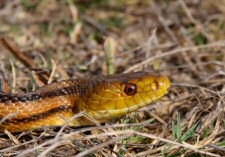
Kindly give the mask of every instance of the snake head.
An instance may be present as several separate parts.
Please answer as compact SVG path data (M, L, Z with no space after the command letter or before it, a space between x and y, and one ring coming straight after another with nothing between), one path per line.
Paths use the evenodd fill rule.
M123 116L128 113L135 111L156 101L162 97L167 91L170 85L170 82L168 78L164 76L160 76L155 74L151 74L147 72L137 72L133 73L120 74L104 77L100 79L96 79L87 89L80 102L78 106L80 111L85 111L94 118L100 123L109 121L116 118Z

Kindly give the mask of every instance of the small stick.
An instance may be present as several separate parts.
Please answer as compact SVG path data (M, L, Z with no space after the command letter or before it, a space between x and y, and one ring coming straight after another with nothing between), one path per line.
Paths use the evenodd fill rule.
M4 78L5 77L0 76L0 93L9 93L10 91L9 85L8 84Z
M104 48L106 61L107 67L107 74L110 75L115 73L114 58L115 51L116 47L116 43L114 39L110 37L107 37L104 44Z
M10 53L23 64L24 64L24 66L29 68L30 69L34 69L38 66L32 61L34 60L31 59L25 54L20 50L19 49L16 45L10 38L4 37L0 37L0 41L4 47L8 50L9 50ZM36 73L35 75L39 76L34 78L37 79L41 80L39 81L37 80L36 82L40 85L38 86L42 86L46 84L47 84L49 76L45 73L39 74L41 73Z
M146 64L147 64L152 61L156 59L163 58L167 56L174 55L174 54L183 53L185 51L189 51L199 49L211 48L216 47L225 47L225 41L216 41L218 42L214 42L204 45L194 46L179 48L173 50L157 55L151 57L137 64L130 67L126 70L125 69L124 73L130 72L139 68L140 67L141 67Z

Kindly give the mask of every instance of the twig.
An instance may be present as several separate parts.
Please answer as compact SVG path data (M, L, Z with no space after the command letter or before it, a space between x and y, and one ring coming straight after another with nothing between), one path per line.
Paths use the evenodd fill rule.
M206 33L204 28L200 22L199 22L195 19L194 18L188 8L183 0L179 0L179 2L181 5L181 6L184 10L184 11L191 22L196 25L196 26L201 33L210 41L212 41L212 38Z
M174 83L171 83L171 85L176 86L182 86L187 87L198 88L209 92L217 95L218 94L224 94L224 92L216 91L211 90L207 88L201 86L189 84L188 84Z
M56 142L50 146L44 151L37 156L38 157L46 157L49 152L54 149L63 144L62 142Z
M218 145L212 144L208 144L207 146L214 148L214 149L219 150L225 152L225 148L217 146Z
M225 41L220 41L216 42L210 43L206 45L193 46L189 47L180 48L173 50L157 55L156 55L141 62L133 66L132 66L123 72L125 73L130 72L143 66L156 59L162 58L168 56L173 55L179 53L181 53L185 51L189 51L197 49L201 49L215 47L225 47Z
M115 53L116 49L116 43L114 39L110 37L107 37L104 44L104 49L106 62L107 68L107 73L108 75L113 74L115 73L114 58Z
M213 153L212 153L200 150L196 147L192 145L179 143L174 141L169 140L161 137L156 136L156 135L144 133L136 131L130 130L125 130L123 131L113 131L108 133L104 133L96 135L91 135L84 137L78 139L82 140L96 138L100 137L116 135L127 135L131 136L132 135L137 135L149 138L156 140L157 140L168 143L173 145L177 145L177 146L192 150L192 151L203 154L208 155L210 155L214 157L219 157L221 156ZM72 137L67 137L67 139L70 138ZM123 137L125 136L121 136Z
M37 68L37 66L33 61L32 59L31 59L21 51L17 48L16 44L9 38L5 37L0 37L0 40L2 44L5 48L9 50L9 52L13 54L15 58L21 61L21 63L23 63L25 67L27 67L31 69ZM37 82L41 82L43 83L38 85L41 86L42 86L48 82L48 77L49 77L48 75L44 73L45 74L41 73L43 74L38 73L40 74L36 74L41 81L37 81Z
M4 77L0 76L0 93L6 93L10 92L10 90L9 86Z
M52 59L51 58L51 62L53 66L52 67L52 71L48 80L48 84L52 82L54 75L55 74L57 65L56 64L54 60Z
M116 142L120 140L125 139L131 136L132 134L133 133L130 133L123 135L112 139L106 142L100 144L87 150L80 153L72 157L82 157L94 152L100 149L101 148L108 146L108 145Z
M12 68L12 75L13 79L12 86L12 93L14 93L16 85L16 76L15 67L12 61L10 59L10 63Z

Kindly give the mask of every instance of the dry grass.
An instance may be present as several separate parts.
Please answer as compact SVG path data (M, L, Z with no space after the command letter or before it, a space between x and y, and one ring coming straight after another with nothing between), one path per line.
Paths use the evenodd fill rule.
M1 76L5 78L9 84L12 92L23 92L30 91L46 83L58 80L104 74L116 72L117 73L142 70L146 69L155 72L169 76L173 84L168 94L160 101L155 104L128 115L122 119L106 125L80 128L71 128L64 126L60 128L50 128L14 134L7 132L0 134L0 156L79 156L122 156L130 157L136 156L225 156L225 124L224 120L225 90L225 17L225 0L214 1L210 0L201 1L197 0L177 0L169 1L165 0L133 1L118 0L113 1L69 0L65 1L43 0L12 0L10 1L0 1L0 32L2 37L7 40L11 39L10 44L17 43L17 48L16 52L20 51L25 56L25 60L9 51L3 40L0 49L0 68Z

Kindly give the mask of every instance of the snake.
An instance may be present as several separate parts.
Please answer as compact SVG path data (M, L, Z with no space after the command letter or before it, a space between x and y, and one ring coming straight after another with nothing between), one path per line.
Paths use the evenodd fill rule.
M6 130L12 132L19 132L41 128L67 125L70 126L86 126L95 125L94 121L100 124L109 122L122 117L131 112L133 112L143 107L158 101L162 96L166 94L168 89L170 86L170 81L167 76L164 76L144 71L135 72L118 74L88 78L70 79L51 83L42 87L37 90L25 93L15 94L0 92L0 131L2 132ZM84 112L87 116L74 116Z

